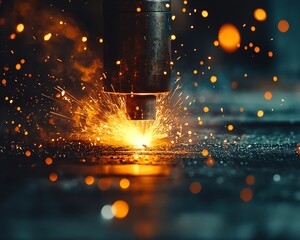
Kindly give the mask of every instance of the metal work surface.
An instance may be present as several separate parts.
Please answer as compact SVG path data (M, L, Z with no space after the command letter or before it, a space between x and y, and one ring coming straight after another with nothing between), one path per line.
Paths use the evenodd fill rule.
M300 236L300 193L299 188L300 182L299 173L300 161L296 143L300 136L300 124L263 122L239 125L239 133L226 134L220 130L208 129L196 131L203 137L214 131L214 136L188 146L178 145L166 149L152 148L136 151L126 148L100 147L76 142L33 149L30 158L24 158L24 149L16 149L11 146L1 147L1 164L10 167L1 169L1 239L15 238L28 239L54 238L83 239L157 238L176 238L190 239L195 237L214 239L219 238L242 239L290 238L295 239ZM117 200L127 201L129 211L125 218L106 219L101 212L104 206L113 204ZM254 195L247 203L241 199L243 189L249 189ZM124 178L128 179L131 185L125 189L120 188L120 180ZM209 163L201 153L206 148L214 161ZM49 174L56 172L59 178L54 182L49 181ZM47 156L52 156L53 163L50 167L44 163ZM94 180L90 186L86 176L92 176ZM250 181L246 179L248 175L255 177Z

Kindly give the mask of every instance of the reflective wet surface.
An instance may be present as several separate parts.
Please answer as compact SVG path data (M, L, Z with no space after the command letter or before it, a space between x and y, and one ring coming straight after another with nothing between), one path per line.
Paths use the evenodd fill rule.
M51 238L86 239L155 238L159 239L172 238L192 239L197 238L264 239L269 238L284 239L297 239L300 235L300 179L299 170L300 164L299 147L300 127L299 123L264 121L260 123L247 123L235 125L236 131L228 133L224 127L217 125L213 128L199 129L195 131L200 138L196 144L176 144L169 147L146 148L142 150L127 148L100 146L92 146L87 143L73 142L31 147L30 156L26 157L26 148L11 144L1 147L1 163L7 167L1 169L1 230L0 235L2 239L32 239Z

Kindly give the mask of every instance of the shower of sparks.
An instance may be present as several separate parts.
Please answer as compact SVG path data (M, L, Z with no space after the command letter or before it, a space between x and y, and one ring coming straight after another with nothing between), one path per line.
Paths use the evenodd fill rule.
M131 121L127 119L124 98L103 93L100 82L90 87L91 79L99 79L103 66L99 53L102 49L106 40L99 31L84 25L81 17L64 14L70 6L70 14L74 6L79 6L89 12L93 7L92 3L69 1L62 5L44 2L39 6L35 6L35 1L17 0L12 8L5 6L14 14L0 15L0 25L3 29L1 51L3 62L1 80L3 110L4 108L3 128L8 139L34 142L40 139L53 142L69 137L74 139L85 140L95 143L120 145L151 146L163 142L176 143L181 137L180 141L191 145L214 136L210 133L203 133L207 125L222 123L226 130L232 133L239 130L236 121L253 118L260 121L271 119L273 113L280 111L287 103L276 90L287 85L279 72L266 72L266 76L257 84L255 69L257 62L263 61L275 65L274 59L279 55L273 46L278 46L280 35L292 33L289 29L293 22L282 19L274 24L266 8L246 9L246 5L240 12L251 12L251 18L244 16L239 23L235 21L227 24L215 15L215 9L197 1L184 1L172 8L172 67L183 88L180 97L176 88L175 95L160 95L157 100L157 115L155 121ZM259 92L259 98L254 97L251 106L241 98L236 106L219 98L228 93L234 100L239 91L253 85ZM231 61L222 61L223 57L236 62L244 58L249 64L238 64L237 71L231 71ZM53 100L49 101L44 96L58 100L67 106L63 109L57 108ZM265 23L272 24L276 31L271 35L266 33ZM58 85L64 87L57 87L59 97L52 93L53 87ZM64 123L54 118L54 115L67 118ZM72 134L68 129L72 125ZM200 127L201 133L197 134ZM83 93L79 92L82 87Z
M85 100L81 100L77 99L60 87L56 88L60 93L63 100L68 106L69 112L72 119L75 123L74 128L74 132L71 137L80 140L87 140L96 143L123 146L134 146L140 148L161 144L165 138L165 143L175 143L181 135L180 126L178 115L181 104L181 99L177 91L180 88L179 85L171 95L166 94L157 96L156 116L156 120L145 120L137 121L129 120L127 116L124 97L116 94L109 94L102 91L102 87L96 83L89 90L89 98ZM57 112L51 112L55 115L63 117L68 117ZM170 107L171 102L176 97L174 105Z

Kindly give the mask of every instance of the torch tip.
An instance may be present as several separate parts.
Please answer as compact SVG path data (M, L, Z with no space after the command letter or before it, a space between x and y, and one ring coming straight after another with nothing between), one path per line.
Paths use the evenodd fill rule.
M156 114L156 96L154 95L127 95L126 98L126 109L129 119L134 120L155 120Z

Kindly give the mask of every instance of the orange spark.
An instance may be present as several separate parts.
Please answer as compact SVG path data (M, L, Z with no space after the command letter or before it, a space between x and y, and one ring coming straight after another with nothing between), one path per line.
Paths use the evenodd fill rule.
M122 200L119 200L115 202L112 206L112 211L115 218L119 218L121 219L126 217L129 211L129 207L128 203Z
M239 31L233 24L226 24L222 25L219 31L218 38L220 45L224 50L230 53L236 51L240 43L241 39Z
M16 30L16 31L20 33L23 32L25 27L24 28L24 24L21 23L17 25Z
M261 8L259 8L254 11L254 16L257 21L265 21L267 18L267 14L265 10Z
M289 25L288 21L284 20L280 20L278 24L278 28L280 32L284 32L283 33L288 31L289 29Z

